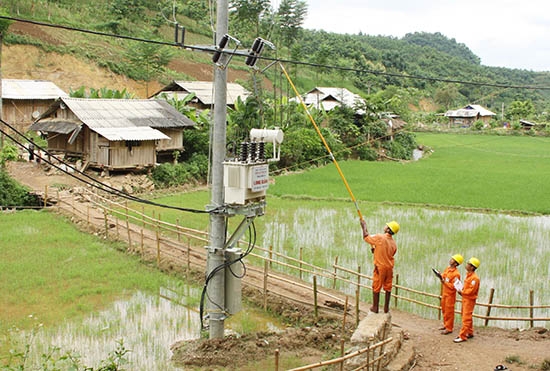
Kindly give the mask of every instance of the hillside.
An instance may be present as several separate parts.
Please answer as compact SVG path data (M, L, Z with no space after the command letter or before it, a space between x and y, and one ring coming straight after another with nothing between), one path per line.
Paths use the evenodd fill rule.
M14 79L35 79L52 81L65 91L75 90L82 86L96 88L106 87L112 89L121 90L125 88L139 98L147 98L145 81L136 81L127 77L113 72L107 68L98 66L93 63L76 55L68 54L61 54L57 52L46 52L39 46L15 44L16 45L4 45L2 52L2 77ZM184 73L194 80L209 81L213 80L213 67L207 64L183 59L173 59L168 67L174 71ZM43 42L56 45L62 44L63 40L50 29L26 23L16 22L10 26L10 32L20 35L26 35ZM241 79L247 79L247 72L229 69L228 81L232 82ZM164 86L160 81L151 81L148 88L150 95Z
M359 34L347 35L300 29L290 38L274 31L272 21L262 18L257 28L245 26L230 18L230 32L242 40L241 51L246 51L257 35L268 38L276 45L277 51L265 50L264 54L269 58L284 59L300 92L319 86L337 86L347 88L363 96L386 92L385 101L396 96L404 104L399 107L382 107L390 111L395 111L405 117L409 111L424 111L426 107L441 112L452 107L472 103L498 108L515 100L532 100L538 113L549 112L548 90L505 88L492 85L537 86L550 86L550 73L536 72L483 66L467 46L441 34L415 33L399 38ZM170 62L154 71L142 66L130 66L130 53L138 54L143 43L123 41L119 39L16 22L11 26L4 40L5 46L2 58L4 78L27 78L52 80L66 91L80 87L117 89L125 88L139 97L146 97L173 79L212 80L213 66L208 53L165 47ZM93 5L72 1L49 3L46 8L36 7L31 0L6 2L7 13L21 18L120 35L173 42L174 30L169 21L162 19L157 2L146 0L134 1L140 6L133 11L121 2L98 1ZM175 16L186 27L185 46L212 44L212 19L207 6L185 3ZM251 70L244 64L243 58L233 58L228 69L228 81L241 83L250 90L254 89ZM276 89L288 95L293 95L276 67L265 70L262 85L268 90ZM268 61L263 61L262 68L268 65ZM163 9L164 18L169 10ZM146 84L144 76L150 78Z

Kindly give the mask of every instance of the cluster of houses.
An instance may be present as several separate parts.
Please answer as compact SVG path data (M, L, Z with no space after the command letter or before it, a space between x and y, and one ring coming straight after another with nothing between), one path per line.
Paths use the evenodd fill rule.
M193 128L195 123L168 103L165 99L153 99L161 94L182 99L194 92L194 97L189 104L201 109L210 108L213 101L213 86L212 82L186 81L175 81L162 89L149 99L98 99L72 98L51 81L2 79L2 118L20 132L35 131L47 138L47 152L62 156L82 159L83 168L91 167L109 170L123 170L152 167L162 158L173 158L174 151L183 151L183 136L186 129ZM231 107L239 97L244 100L250 93L239 84L229 83L227 91L227 104Z
M168 98L183 99L193 93L193 99L188 103L198 109L212 108L213 100L213 83L201 81L174 81L147 99L96 99L72 98L51 81L2 79L2 119L22 132L36 131L47 139L48 152L62 156L82 159L83 168L90 167L108 170L123 170L152 167L162 159L172 158L173 151L183 151L183 137L186 130L194 127L195 123L173 107L164 99L155 99L162 95ZM339 106L360 107L361 97L344 88L316 87L305 94L302 99L306 105L329 111ZM478 105L470 105L455 111L449 111L444 115L449 118L451 125L468 126L479 120L488 122L495 114ZM231 108L239 98L244 101L251 93L237 83L227 83L227 104ZM389 114L383 118L391 132L406 124L396 116ZM366 113L357 108L358 116Z

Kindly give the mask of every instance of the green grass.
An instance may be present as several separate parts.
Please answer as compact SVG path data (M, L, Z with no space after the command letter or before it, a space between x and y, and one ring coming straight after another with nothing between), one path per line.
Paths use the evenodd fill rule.
M498 136L434 134L417 134L417 142L433 149L433 154L419 161L406 163L346 161L339 163L356 199L366 201L446 206L546 214L550 214L550 198L545 191L550 180L550 138ZM303 173L276 177L275 184L269 188L270 195L283 196L302 196L351 199L333 164L325 167L310 170Z
M15 213L0 215L2 225L0 241L0 290L3 294L0 299L0 306L3 312L0 333L4 333L11 326L25 328L28 323L27 316L32 315L46 325L58 323L60 318L66 319L77 318L88 313L102 308L126 292L130 293L136 289L155 293L158 287L167 283L167 277L156 270L142 265L136 258L130 257L121 251L117 251L117 245L105 242L92 235L88 235L78 231L72 224L61 217L45 212L23 211Z

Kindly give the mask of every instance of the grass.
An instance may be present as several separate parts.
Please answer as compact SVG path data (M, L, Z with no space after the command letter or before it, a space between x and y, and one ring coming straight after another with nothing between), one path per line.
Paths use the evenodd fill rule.
M25 329L28 316L32 314L37 317L46 325L58 324L59 318L72 319L102 308L125 293L138 289L154 293L159 286L167 284L169 278L154 269L143 266L138 259L131 258L119 250L123 247L101 241L97 237L81 233L69 222L58 216L46 212L23 211L11 214L1 215L2 225L0 244L0 289L3 293L0 302L3 312L0 332L6 332L8 323Z
M511 212L515 211L531 213L550 214L550 197L544 197L544 190L550 179L550 138L470 135L432 134L417 134L417 142L433 149L433 153L428 158L409 163L383 162L343 161L340 166L356 199L366 201L498 210ZM333 164L301 173L276 177L276 181L269 191L271 195L288 197L298 196L351 199Z

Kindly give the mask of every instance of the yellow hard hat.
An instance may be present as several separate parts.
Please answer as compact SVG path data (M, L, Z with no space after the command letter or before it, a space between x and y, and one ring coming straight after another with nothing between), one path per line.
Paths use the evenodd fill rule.
M399 224L395 221L391 221L386 224L387 227L389 227L393 234L397 234L400 229L400 228Z
M454 260L460 265L463 263L464 259L462 255L460 254L456 254L451 257Z
M472 265L477 268L478 268L480 264L480 260L474 257L473 257L469 259L468 263Z

